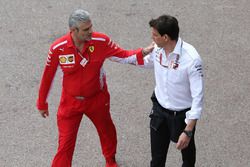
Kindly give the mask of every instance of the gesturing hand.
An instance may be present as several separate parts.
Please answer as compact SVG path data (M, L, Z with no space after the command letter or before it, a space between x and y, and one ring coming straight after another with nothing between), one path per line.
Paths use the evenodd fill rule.
M153 51L155 43L153 41L150 45L142 49L144 50L142 50L143 56L149 55L148 54Z
M47 110L39 110L40 113L43 118L45 118L49 116L49 111Z

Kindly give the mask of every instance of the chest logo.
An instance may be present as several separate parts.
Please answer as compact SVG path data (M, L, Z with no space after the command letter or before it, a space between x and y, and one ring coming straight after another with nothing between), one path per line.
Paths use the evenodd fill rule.
M94 46L89 46L89 50L91 53L94 52L94 48L95 50Z
M67 55L61 55L59 56L59 60L60 64L64 65L75 64L75 58L74 54L69 54Z

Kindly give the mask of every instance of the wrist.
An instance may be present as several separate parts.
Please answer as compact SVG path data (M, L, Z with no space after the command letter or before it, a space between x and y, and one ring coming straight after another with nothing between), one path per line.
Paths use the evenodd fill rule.
M142 51L142 55L145 56L147 55L147 53L143 47Z
M193 135L193 131L192 130L188 130L184 129L183 132L187 137L191 138Z

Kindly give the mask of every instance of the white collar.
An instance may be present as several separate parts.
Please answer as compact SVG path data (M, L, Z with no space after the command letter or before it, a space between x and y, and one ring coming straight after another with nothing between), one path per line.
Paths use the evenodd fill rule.
M180 55L181 57L182 44L183 42L181 38L179 37L175 47L172 53L177 54L175 55Z

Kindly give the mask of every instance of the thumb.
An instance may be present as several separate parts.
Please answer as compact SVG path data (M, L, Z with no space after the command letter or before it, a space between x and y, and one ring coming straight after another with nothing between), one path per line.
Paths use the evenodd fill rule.
M49 115L49 111L47 109L44 113L44 114L47 118Z

